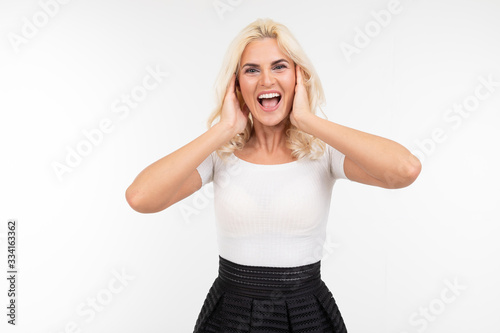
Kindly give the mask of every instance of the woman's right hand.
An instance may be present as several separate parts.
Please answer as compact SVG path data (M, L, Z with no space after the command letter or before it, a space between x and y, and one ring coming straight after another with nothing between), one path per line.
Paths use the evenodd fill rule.
M173 152L151 164L140 173L126 191L126 200L133 209L142 213L152 213L161 211L190 195L201 188L202 181L196 169L209 155L245 129L248 119L249 112L248 108L240 109L235 90L235 78L234 74L226 92L223 103L220 121L197 138Z
M227 125L233 132L235 134L233 136L238 134L244 132L248 121L249 109L245 103L243 110L241 110L237 96L235 88L236 74L233 75L227 88L221 112L221 117L220 122Z

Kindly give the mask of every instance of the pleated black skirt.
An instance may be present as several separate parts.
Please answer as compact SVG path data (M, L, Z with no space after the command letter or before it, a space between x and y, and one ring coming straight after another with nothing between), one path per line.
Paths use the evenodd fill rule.
M333 295L322 280L320 274L320 262L291 268L250 266L236 264L219 256L219 273L208 293L196 323L194 333L269 333L273 332L314 333L347 333L346 327Z

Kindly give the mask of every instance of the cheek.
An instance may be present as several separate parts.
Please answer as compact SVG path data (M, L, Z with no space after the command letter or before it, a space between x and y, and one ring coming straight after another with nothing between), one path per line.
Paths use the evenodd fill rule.
M252 97L253 99L252 91L249 86L247 82L240 82L240 92L244 99L247 104L250 103L251 103Z
M291 77L288 81L287 79L286 89L287 93L287 101L291 103L293 101L295 92L295 77Z
M295 80L295 76L293 75L288 76L284 82L284 83L288 92L294 93L295 89L296 82Z

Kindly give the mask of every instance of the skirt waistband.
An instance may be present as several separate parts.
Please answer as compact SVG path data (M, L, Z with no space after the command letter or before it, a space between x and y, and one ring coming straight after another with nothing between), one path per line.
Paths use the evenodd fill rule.
M296 297L302 294L308 293L320 287L321 280L320 267L320 261L312 264L294 267L278 267L250 266L237 264L219 256L219 280L225 285L226 290L246 296L251 297L269 297L274 295L290 297Z

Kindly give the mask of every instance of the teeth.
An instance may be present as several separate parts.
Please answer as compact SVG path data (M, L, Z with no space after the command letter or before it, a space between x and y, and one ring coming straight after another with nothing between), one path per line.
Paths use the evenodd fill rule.
M259 99L270 98L278 97L281 95L278 93L271 93L267 94L263 94L258 96Z

